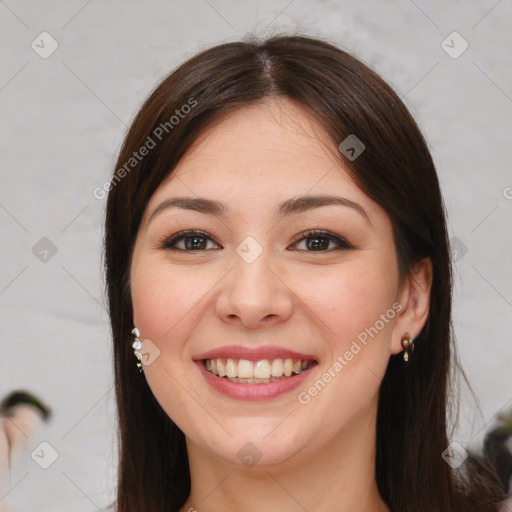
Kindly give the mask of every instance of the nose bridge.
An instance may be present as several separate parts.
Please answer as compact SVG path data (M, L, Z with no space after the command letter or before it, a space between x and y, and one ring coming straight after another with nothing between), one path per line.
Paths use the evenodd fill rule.
M269 250L261 251L261 254L255 254L255 249L251 248L246 252L239 246L236 257L234 257L233 265L232 286L243 293L249 293L249 296L255 297L259 294L270 296L272 285L269 281L272 274L269 269L271 262Z
M293 304L291 294L280 280L272 269L272 254L270 250L262 247L253 237L247 237L236 249L236 254L233 255L233 267L229 277L225 282L217 307L219 315L225 321L238 321L249 327L256 327L273 319L277 321L287 319L291 313Z

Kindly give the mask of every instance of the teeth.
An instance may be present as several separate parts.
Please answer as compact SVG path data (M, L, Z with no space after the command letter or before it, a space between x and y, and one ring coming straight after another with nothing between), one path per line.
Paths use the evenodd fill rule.
M238 364L238 368L237 369L239 378L243 378L250 379L254 377L254 366L252 362L250 361L241 359Z
M226 375L225 368L225 367L221 359L218 359L217 362L217 370L219 377L223 377Z
M293 361L290 359L286 359L284 365L284 375L288 376L287 377L291 376L293 369Z
M283 361L280 359L276 359L272 362L271 369L271 375L274 377L279 377L283 375L284 367Z
M220 377L224 377L234 382L257 383L265 383L284 378L290 377L294 374L300 374L309 367L312 361L308 360L303 360L281 359L252 361L244 359L239 360L232 358L218 358L206 360L205 365L206 369L212 373Z
M237 367L235 364L234 360L228 357L225 369L227 378L228 377L237 377Z
M254 366L254 378L261 379L266 379L270 378L271 374L271 367L268 361L266 360L259 360Z

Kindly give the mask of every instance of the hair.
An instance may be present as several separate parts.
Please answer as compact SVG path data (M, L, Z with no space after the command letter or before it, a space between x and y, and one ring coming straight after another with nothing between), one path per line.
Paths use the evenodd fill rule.
M496 511L503 496L491 467L463 464L456 472L440 456L448 445L448 411L452 369L456 365L451 322L452 272L443 200L433 160L417 124L393 89L377 74L359 60L330 43L309 37L284 35L265 39L221 44L192 57L161 81L140 109L128 131L118 157L107 200L104 251L105 272L112 334L119 435L117 510L144 512L178 511L190 494L190 478L185 436L157 403L144 377L140 376L131 347L132 307L129 278L132 250L149 197L172 171L194 141L209 127L237 110L275 98L286 98L310 111L323 128L334 148L353 133L366 147L357 159L350 161L339 151L339 160L363 192L387 211L392 223L400 276L413 278L414 263L430 257L433 269L430 309L425 326L415 341L416 351L406 365L399 354L391 356L380 388L377 421L376 480L379 492L392 511L434 512ZM134 153L151 141L156 145L142 158L134 158Z

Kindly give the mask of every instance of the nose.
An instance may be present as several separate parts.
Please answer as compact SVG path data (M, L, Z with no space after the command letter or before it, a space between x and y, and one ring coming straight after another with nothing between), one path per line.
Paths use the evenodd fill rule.
M237 255L235 256L234 267L222 281L222 289L217 300L216 310L219 318L226 323L244 327L248 329L256 329L273 325L285 321L291 316L293 309L293 293L281 277L283 273L273 267L272 262L262 254L257 260L249 263Z

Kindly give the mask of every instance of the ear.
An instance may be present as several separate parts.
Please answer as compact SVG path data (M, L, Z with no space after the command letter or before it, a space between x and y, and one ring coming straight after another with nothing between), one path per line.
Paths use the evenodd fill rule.
M423 328L428 316L430 304L430 297L433 275L431 258L424 258L414 265L409 276L404 281L399 292L398 302L402 307L393 329L392 340L391 353L396 354L402 351L401 340L405 336L416 338Z

